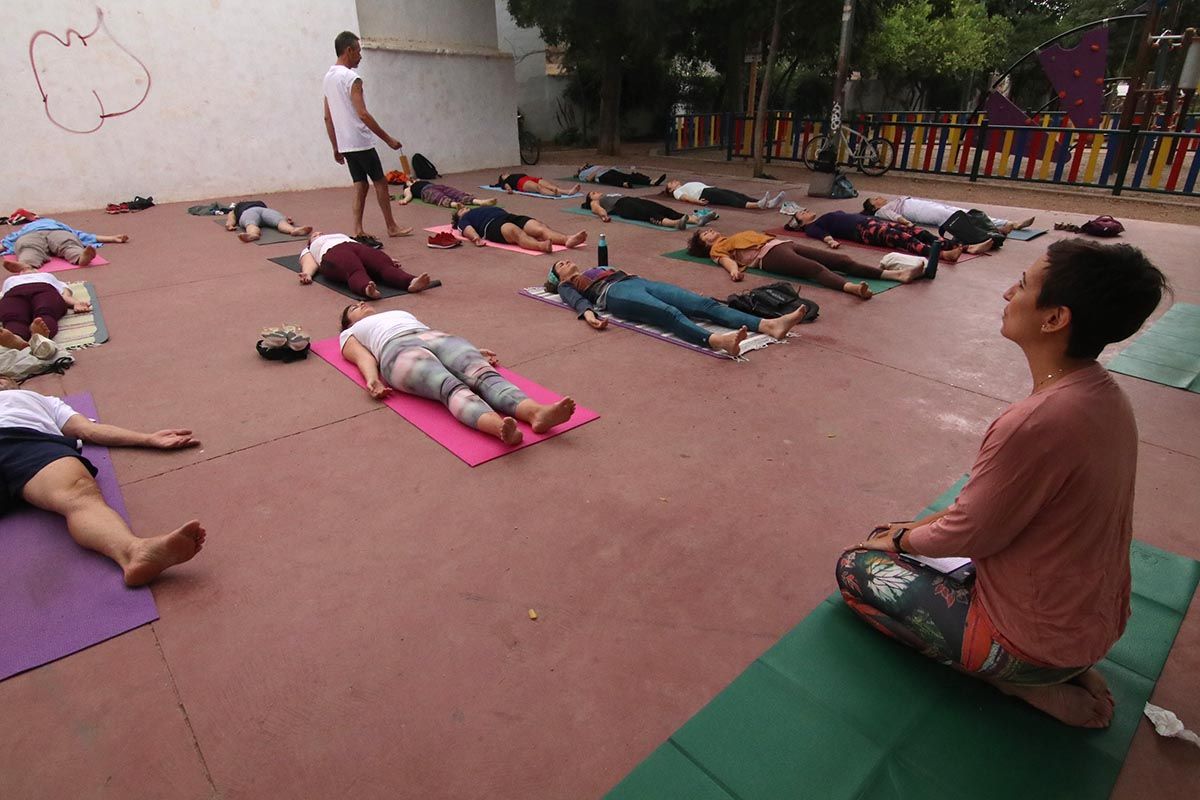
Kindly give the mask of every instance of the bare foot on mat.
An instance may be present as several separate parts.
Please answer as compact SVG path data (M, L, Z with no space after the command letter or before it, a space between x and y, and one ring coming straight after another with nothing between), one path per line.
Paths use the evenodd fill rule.
M719 350L735 357L740 355L740 345L748 337L748 329L744 326L736 331L731 331L721 334L711 334L708 341L710 347L715 350Z
M48 325L42 317L36 317L30 325L31 333L43 335L43 337L50 338L50 333Z

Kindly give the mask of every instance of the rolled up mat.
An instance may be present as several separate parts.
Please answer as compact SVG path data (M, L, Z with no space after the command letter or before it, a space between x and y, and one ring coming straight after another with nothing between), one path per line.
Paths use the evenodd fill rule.
M63 516L24 505L0 516L0 562L5 576L0 581L0 680L71 654L159 618L150 588L126 588L120 567L106 557L78 546L69 535ZM83 454L99 469L96 480L106 502L124 518L129 519L107 448L85 444ZM72 408L91 419L97 416L90 394L77 394L62 398Z

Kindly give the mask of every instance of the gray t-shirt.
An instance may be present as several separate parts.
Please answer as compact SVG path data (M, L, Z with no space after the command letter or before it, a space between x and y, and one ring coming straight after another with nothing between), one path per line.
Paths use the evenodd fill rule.
M602 195L598 202L605 211L607 213L611 214L617 202L624 196L622 194L606 194Z

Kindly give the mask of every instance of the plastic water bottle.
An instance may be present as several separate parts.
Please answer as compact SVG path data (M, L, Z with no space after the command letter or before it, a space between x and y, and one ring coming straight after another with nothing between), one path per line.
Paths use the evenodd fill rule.
M608 266L608 251L605 234L601 232L597 247L597 267L604 267Z

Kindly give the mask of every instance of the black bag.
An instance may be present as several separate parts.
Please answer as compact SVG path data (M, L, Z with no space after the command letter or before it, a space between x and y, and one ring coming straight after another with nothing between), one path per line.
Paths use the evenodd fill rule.
M413 172L416 178L426 180L430 180L441 177L434 164L426 157L419 153L415 153L412 158L411 163Z
M803 304L808 308L801 322L810 322L815 320L819 313L819 307L817 303L799 296L794 285L788 282L781 281L753 288L743 293L730 295L725 302L730 308L763 318L776 318L795 311Z
M951 238L954 242L966 245L980 244L991 238L990 233L981 227L969 217L967 212L960 210L953 213L939 228L940 236Z
M836 199L847 199L857 197L859 193L855 188L849 178L843 174L838 174L834 179L830 191L830 197Z
M994 248L1002 247L1006 239L1006 235L1002 233L997 229L989 215L978 209L969 209L966 214L980 229L988 233L993 242Z

